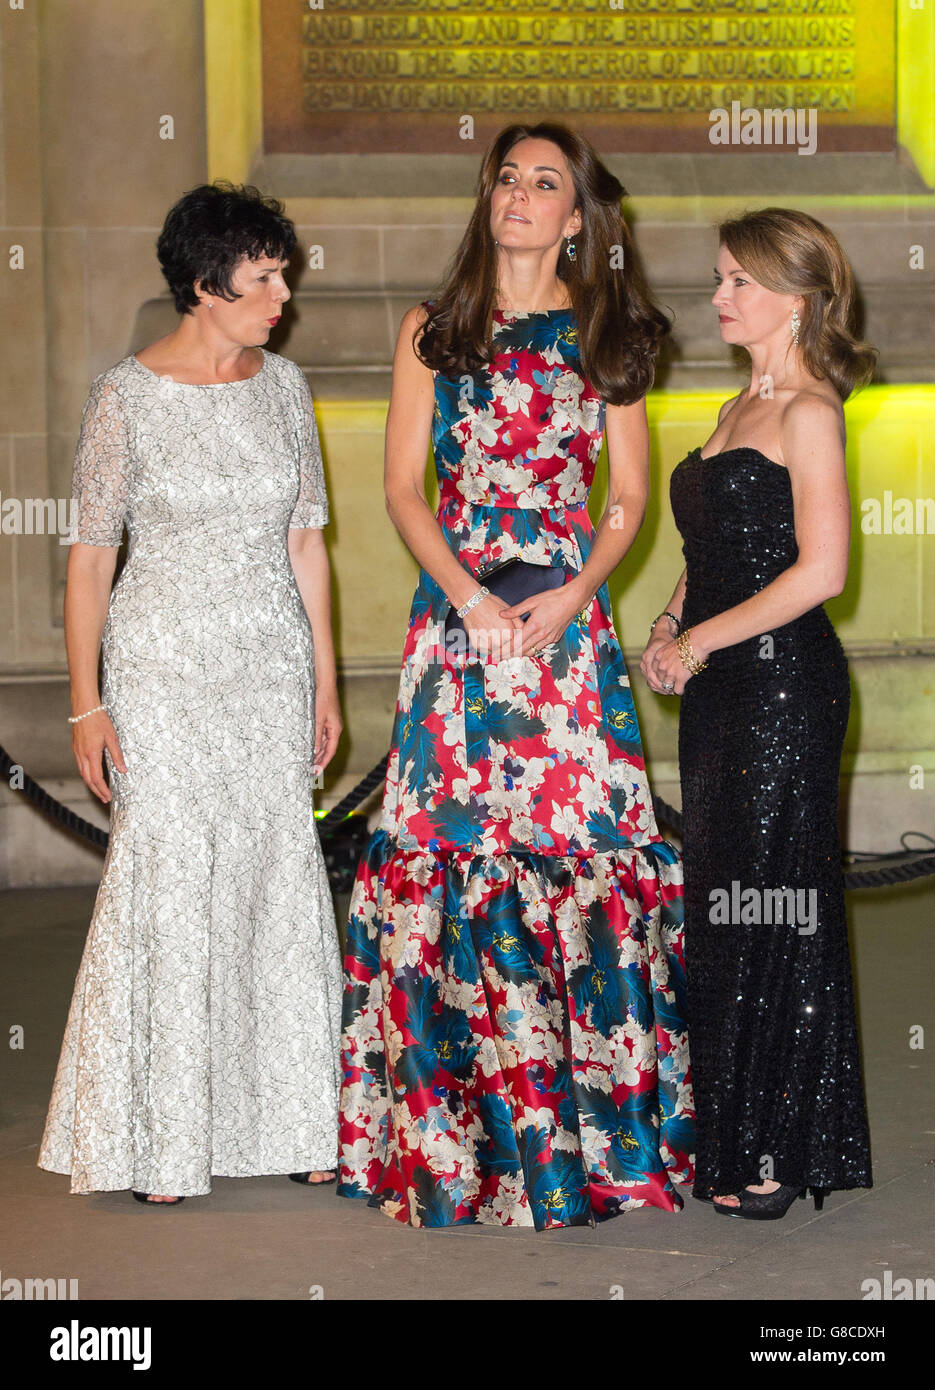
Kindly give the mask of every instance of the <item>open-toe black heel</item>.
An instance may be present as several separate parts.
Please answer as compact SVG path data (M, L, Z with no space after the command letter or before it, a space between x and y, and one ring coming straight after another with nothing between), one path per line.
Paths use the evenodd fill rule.
M336 1172L332 1177L320 1180L316 1183L309 1183L308 1180L312 1171L328 1171L326 1170L309 1170L304 1173L294 1173L287 1175L291 1180L298 1183L303 1183L308 1186L318 1186L329 1185L336 1182Z
M822 1211L825 1189L813 1187L809 1188L790 1185L780 1185L774 1192L763 1194L753 1193L745 1189L740 1192L740 1207L737 1213L745 1219L762 1220L782 1219L796 1198L804 1198L807 1191L811 1191L816 1211Z
M184 1196L176 1196L172 1201L154 1202L150 1202L148 1193L131 1190L133 1198L138 1201L146 1204L151 1207L162 1206L176 1206L185 1200Z

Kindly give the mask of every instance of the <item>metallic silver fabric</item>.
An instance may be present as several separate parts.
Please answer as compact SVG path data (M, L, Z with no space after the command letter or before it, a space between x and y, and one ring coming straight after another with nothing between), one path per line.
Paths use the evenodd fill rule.
M314 655L311 631L286 549L289 526L324 527L329 512L311 396L300 368L267 352L260 373L242 382L190 386L159 377L131 355L95 379L85 411L74 471L78 542L117 546L126 523L130 555L111 598L103 639L103 699L115 724L128 769L120 775L107 757L113 793L110 846L72 1001L38 1165L71 1176L71 1192L124 1189L188 1196L210 1192L211 1175L244 1176L336 1167L342 969L331 896L313 817Z

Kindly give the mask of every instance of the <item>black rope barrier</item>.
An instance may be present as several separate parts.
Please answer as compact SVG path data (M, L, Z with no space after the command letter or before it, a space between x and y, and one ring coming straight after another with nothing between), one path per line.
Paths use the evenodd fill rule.
M106 851L109 840L109 834L78 815L56 799L24 772L21 765L15 762L4 748L0 745L0 776L17 790L21 790L27 799L57 823Z
M362 780L333 808L317 821L320 834L327 835L359 805L365 801L377 787L383 784L389 757L387 753Z
M317 824L327 869L336 891L346 891L353 880L359 855L368 836L366 816L351 816L384 782L388 753ZM935 874L935 840L923 832L909 831L901 836L902 850L885 853L846 852L842 855L845 888L856 889L892 886ZM32 778L0 747L0 776L53 821L103 850L108 846L110 834L77 814L55 798ZM679 835L682 828L682 814L659 796L653 796L653 807L657 823ZM926 848L911 849L906 842L912 836L927 842Z

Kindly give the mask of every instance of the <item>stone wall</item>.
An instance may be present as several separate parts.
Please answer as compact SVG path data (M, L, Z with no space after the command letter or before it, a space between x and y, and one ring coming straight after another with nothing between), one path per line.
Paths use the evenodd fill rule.
M92 376L174 325L153 248L165 212L181 192L209 176L202 5L194 0L135 0L131 7L114 0L46 0L18 11L0 7L0 88L3 104L0 212L8 247L22 247L22 267L3 276L5 323L0 381L0 497L66 499L81 412ZM392 156L397 197L367 197L367 156L317 165L256 157L244 172L284 198L304 245L322 245L325 265L296 278L292 310L273 346L304 366L316 397L333 517L327 533L334 570L335 626L342 676L346 735L327 777L321 805L331 806L384 754L390 733L402 641L417 569L386 517L382 490L382 442L393 345L404 309L430 293L462 234L481 148L474 155L448 161L442 184L435 157ZM709 304L716 220L745 207L785 202L827 221L845 244L861 283L868 336L882 348L882 380L897 384L935 381L934 272L910 269L910 247L921 244L935 264L935 207L931 193L906 159L847 156L792 160L796 186L790 190L790 161L641 156L609 162L631 191L635 237L658 295L677 315L677 351L651 404L654 498L634 551L611 581L621 639L633 670L649 620L670 592L681 563L666 500L667 475L683 453L709 435L717 403L742 381L722 348ZM934 491L933 391L907 385L905 391L870 390L849 407L850 462L856 521L849 589L829 607L852 659L855 697L845 769L848 841L861 849L893 846L904 828L933 828L929 800L910 788L910 768L922 763L935 778L932 661L935 642L931 537L863 534L860 501L892 491L918 497ZM0 742L36 777L83 814L107 822L71 762L61 605L66 550L55 535L0 535ZM15 793L0 786L0 885L93 881L100 874L101 855L51 827ZM674 705L651 697L637 676L633 684L657 790L678 804ZM600 518L606 466L602 461L591 512Z

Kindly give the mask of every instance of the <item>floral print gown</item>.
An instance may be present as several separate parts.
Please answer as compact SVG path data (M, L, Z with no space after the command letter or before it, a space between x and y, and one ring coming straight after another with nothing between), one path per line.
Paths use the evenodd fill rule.
M447 656L442 626L450 604L440 586L422 570L410 613L379 829L370 837L353 885L345 956L338 1191L417 1227L479 1222L546 1228L586 1224L638 1207L682 1208L674 1184L692 1180L693 1121L684 1014L681 863L655 824L632 697L605 583L557 641L533 656L467 662ZM437 519L461 564L472 571L512 556L577 573L588 556L593 530L586 504L604 434L604 405L581 373L573 310L537 312L494 311L495 357L483 370L458 380L436 374L433 443L440 490Z

